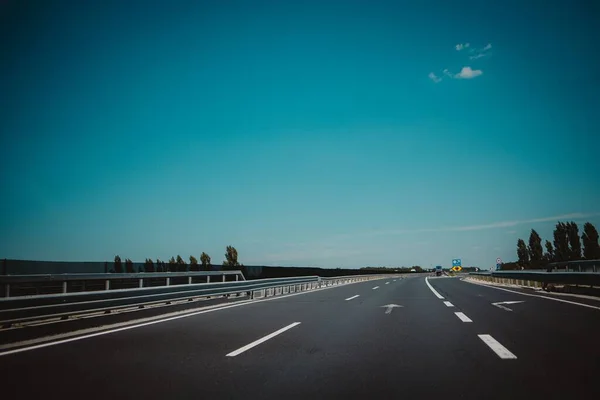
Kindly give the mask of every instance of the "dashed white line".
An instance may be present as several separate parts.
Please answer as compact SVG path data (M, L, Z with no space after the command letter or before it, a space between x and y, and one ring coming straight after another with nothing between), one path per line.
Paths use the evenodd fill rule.
M454 307L454 306L451 302L447 301L444 301L444 304L448 307Z
M444 297L439 294L431 285L429 282L427 277L426 276L425 281L426 283L429 288L434 294L438 299L444 299Z
M270 334L236 350L227 354L226 357L234 357L260 344L286 331L300 324L300 322L295 322Z
M379 288L379 286L375 286L374 288L373 286L373 290L375 290Z
M344 299L347 301L352 300L360 296L361 295L355 295L351 297Z
M384 283L386 284L386 285L390 283L389 281Z
M472 320L463 313L461 312L455 312L455 315L463 322L473 322Z
M478 337L489 347L502 359L517 359L517 356L512 353L489 334L479 334Z

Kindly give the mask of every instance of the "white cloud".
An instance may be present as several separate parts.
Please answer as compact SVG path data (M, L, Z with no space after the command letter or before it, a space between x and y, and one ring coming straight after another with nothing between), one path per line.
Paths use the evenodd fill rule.
M443 74L451 78L453 78L454 77L452 73L447 69L444 69L443 72Z
M489 54L483 53L479 53L479 54L472 56L469 57L469 59L474 60L484 57L485 57Z
M436 73L431 72L428 76L433 82L438 83L443 79L439 77L435 74Z
M491 43L488 43L483 49L483 51L486 51L491 49L492 47Z
M470 44L471 43L465 43L463 44L457 44L455 47L457 51L460 51L464 49L469 48Z
M466 66L462 68L461 72L453 76L457 79L470 79L474 78L483 74L484 73L480 70L474 70L467 66Z
M544 222L553 222L569 220L579 220L591 217L600 216L600 213L570 213L556 216L532 219L503 221L485 224L476 225L458 226L430 228L412 229L390 230L374 231L361 233L357 235L349 234L336 235L337 238L344 239L357 236L370 236L393 235L433 232L454 232L475 231L492 229L507 228L525 224L532 224Z

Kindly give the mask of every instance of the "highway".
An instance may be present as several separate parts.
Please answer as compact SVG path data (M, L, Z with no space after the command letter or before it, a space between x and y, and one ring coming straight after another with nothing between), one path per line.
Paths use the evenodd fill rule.
M0 348L0 387L3 398L120 399L192 399L215 398L240 399L320 399L343 398L382 399L421 399L594 398L600 378L600 300L580 301L577 297L543 298L530 291L502 290L448 277L425 277L421 275L399 279L376 280L260 300L242 301L165 319L97 331L56 344ZM64 333L70 322L55 325Z

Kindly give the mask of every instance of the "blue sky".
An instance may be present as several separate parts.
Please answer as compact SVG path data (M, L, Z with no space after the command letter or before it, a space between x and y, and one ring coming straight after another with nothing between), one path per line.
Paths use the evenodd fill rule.
M0 43L3 55L0 71L1 186L0 257L41 260L110 260L117 254L137 261L206 252L221 263L226 245L235 245L244 264L358 267L369 265L450 265L452 258L461 257L464 265L492 266L496 258L515 259L516 240L534 228L548 239L557 220L591 221L600 228L599 89L598 7L591 2L449 1L97 1L21 2L10 0L0 4Z

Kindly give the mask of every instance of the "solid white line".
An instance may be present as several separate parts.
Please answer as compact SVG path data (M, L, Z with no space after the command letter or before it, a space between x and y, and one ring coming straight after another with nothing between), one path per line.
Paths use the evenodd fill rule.
M577 302L560 299L555 298L551 297L532 294L524 293L494 286L481 283L477 283L466 279L461 279L461 281L490 288L494 289L501 290L525 296L536 297L565 303L595 309L600 310L600 307Z
M373 287L373 290L375 290L379 288L379 286L375 286L377 287Z
M428 279L428 277L426 277L425 280L426 283L429 288L434 294L438 299L444 299L444 297L439 294L432 286L429 282Z
M461 312L455 312L455 315L463 322L473 322L472 320L463 313Z
M479 334L478 337L489 347L502 359L517 359L517 357L501 344L490 335L488 334Z
M270 334L236 350L227 354L226 357L234 357L260 344L286 331L300 324L300 322L295 322Z
M448 307L454 307L452 303L448 301L444 301L444 304Z
M127 323L114 324L100 327L70 332L52 337L53 339L57 339L61 337L66 339L52 341L48 342L48 337L39 338L21 342L0 345L0 350L11 348L18 346L28 346L5 351L0 351L0 356L8 355L37 349L104 335L151 325L170 321L178 319L191 317L196 315L218 311L241 306L269 301L316 292L358 283L366 283L364 282L354 282L344 285L325 287L308 291L297 292L291 294L260 299L250 300L243 300L237 303L220 307L219 305L209 306L194 312L187 312L183 311L172 313L166 315L181 314L170 317L164 318L164 316L151 317L131 322L129 325L123 326ZM89 332L94 330L95 333L80 335L84 332ZM151 321L139 323L141 321L146 321L152 319ZM216 308L205 309L209 307L214 307ZM114 328L116 326L121 326L123 327ZM115 329L110 329L111 326Z
M360 296L361 295L357 295L344 299L347 301L354 299Z

